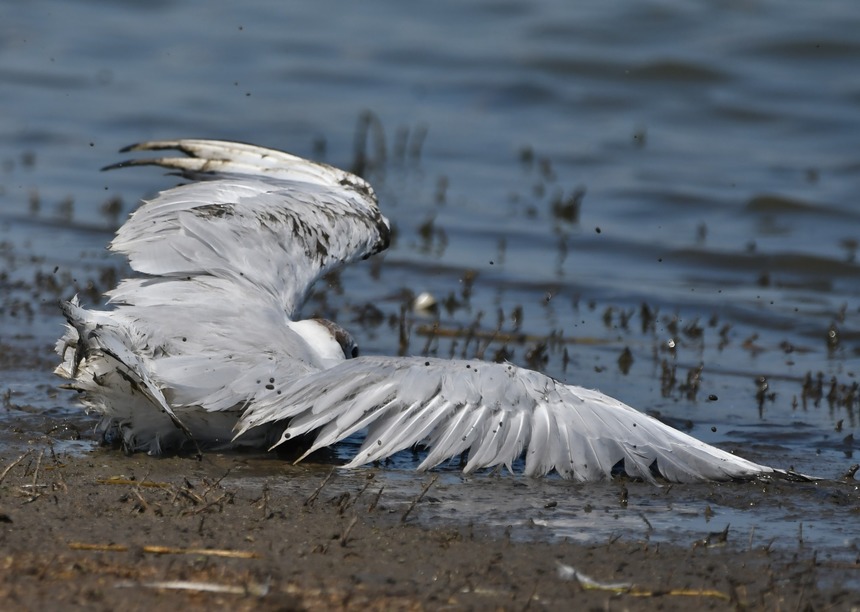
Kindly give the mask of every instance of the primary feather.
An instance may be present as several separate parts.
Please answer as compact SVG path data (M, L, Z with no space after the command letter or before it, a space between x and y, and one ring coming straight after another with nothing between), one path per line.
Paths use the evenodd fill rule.
M175 170L192 181L165 191L140 207L117 233L109 248L127 256L133 269L145 276L126 280L107 295L113 311L87 311L74 299L62 307L69 326L56 347L63 361L56 371L81 393L84 405L103 415L103 430L117 432L127 449L158 453L190 441L200 445L278 445L301 436L315 436L309 453L365 430L364 443L346 467L356 467L421 443L429 449L418 469L428 469L467 452L466 472L502 465L510 469L524 456L526 475L539 476L556 470L562 477L583 481L607 478L621 467L628 475L652 481L657 474L670 481L723 480L779 472L711 447L601 393L559 382L542 374L507 364L408 357L351 357L351 338L334 323L300 319L299 311L314 282L328 272L386 249L389 243L389 224L379 210L373 189L361 177L277 151L239 143L204 140L176 140L138 144L126 150L179 150L188 156L133 160L112 166L156 165Z

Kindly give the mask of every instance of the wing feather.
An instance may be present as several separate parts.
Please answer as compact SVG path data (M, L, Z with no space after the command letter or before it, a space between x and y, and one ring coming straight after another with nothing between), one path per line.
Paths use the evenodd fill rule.
M74 300L63 307L70 327L56 348L64 360L56 371L84 393L84 402L124 428L129 448L159 452L170 437L199 435L220 444L233 426L234 443L263 444L283 432L276 445L299 435L315 434L310 453L365 429L365 440L347 468L378 460L419 443L429 448L419 470L468 454L465 472L505 465L510 471L524 458L524 473L537 476L556 471L566 479L585 480L608 478L620 463L628 474L653 481L655 471L671 481L723 480L779 471L738 458L701 442L596 391L571 386L509 364L417 358L368 357L341 362L340 345L312 322L295 320L312 284L326 273L387 248L391 233L369 184L352 174L277 151L240 143L192 139L147 142L129 147L129 151L178 150L186 156L134 159L110 167L154 165L173 170L194 182L166 190L139 208L117 233L110 248L127 256L133 269L148 276L124 281L109 295L114 311L86 311Z
M237 438L255 426L276 422L288 423L282 440L319 430L313 449L333 444L366 427L366 440L348 467L377 460L421 442L430 448L419 469L427 469L468 451L467 472L502 464L509 467L524 453L526 475L540 476L554 470L566 478L586 481L609 477L620 461L631 475L653 480L652 464L662 476L672 481L723 480L773 472L771 468L752 463L699 441L598 392L563 384L543 375L508 364L417 358L366 357L352 360L286 385L274 401L251 404L239 424Z
M310 183L324 186L339 185L348 186L375 199L375 195L370 184L358 176L328 165L311 161L282 151L239 142L196 139L182 139L144 142L125 147L121 152L145 151L178 150L188 157L172 158L168 157L128 160L106 167L110 169L144 165L154 165L177 170L190 178L199 179L214 175L233 174L249 175L274 179Z
M389 224L379 210L374 193L365 181L343 171L268 149L210 141L161 141L136 145L132 150L176 148L196 157L192 158L154 158L124 162L110 168L138 165L156 165L181 170L194 179L208 179L168 189L142 205L120 229L110 248L127 256L134 270L157 277L213 276L276 300L292 318L298 312L312 284L321 276L343 265L385 250L390 240Z
M141 346L144 341L143 336L134 326L117 325L107 313L92 312L81 307L76 295L71 301L61 303L61 307L68 323L67 333L57 343L57 351L65 361L55 370L58 375L76 381L71 387L81 392L103 413L116 410L116 402L107 400L115 394L114 388L121 379L120 386L127 387L127 393L141 397L142 401L127 400L127 404L142 413L142 419L152 422L165 421L169 422L188 439L192 438L190 430L178 417L173 407L169 404L158 385L154 381L146 362L141 356ZM120 408L117 414L118 418L130 418L132 408ZM73 355L66 357L67 348L75 348Z

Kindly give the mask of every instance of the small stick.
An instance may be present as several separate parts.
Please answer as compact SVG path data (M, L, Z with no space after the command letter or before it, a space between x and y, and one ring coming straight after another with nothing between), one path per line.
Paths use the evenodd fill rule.
M221 482L230 474L231 468L228 468L222 476L212 484L203 492L202 497L205 498L208 493L213 489L219 487Z
M32 487L35 489L37 482L39 472L44 454L44 449L42 449L38 456L36 466L33 475Z
M353 517L342 533L340 540L340 544L343 548L346 546L350 534L355 525L357 524L358 520L357 516L353 516Z
M119 485L125 485L138 487L155 488L169 488L172 486L168 483L142 480L144 481L138 481L120 477L111 477L107 479L100 479L96 481L98 484Z
M32 453L34 449L29 449L6 467L2 473L0 473L0 483L2 483L5 478L10 471L24 459Z
M133 491L133 492L140 502L144 510L148 510L147 511L151 509L149 504L148 503L143 497L140 492L136 487Z
M182 515L187 516L196 515L201 513L207 510L213 506L221 503L227 499L233 499L234 493L230 492L226 492L218 498L209 503L202 507L191 510L190 509L183 512L182 511Z
M46 467L46 471L56 470L57 475L59 482L54 481L53 485L61 487L64 492L68 492L68 487L65 481L61 468L66 467L60 460L55 451L53 442L49 440L49 448L53 465Z
M409 507L401 517L401 522L405 522L408 516L414 508L421 500L427 492L438 479L439 475L437 474L426 484L420 493L412 502Z
M369 487L373 480L374 476L373 474L369 474L366 481L364 485L354 497L351 503L347 504L344 509L345 509L351 506L355 506L359 498Z
M269 486L268 481L264 483L262 490L262 494L260 502L258 505L262 510L262 517L265 519L268 514L269 494Z
M368 508L368 513L373 511L377 506L385 487L381 486L380 490L378 492L373 501Z
M305 500L304 505L307 506L311 506L315 501L321 492L324 487L329 481L335 473L335 468L332 469L325 478L322 482L312 494Z
M187 499L194 504L197 505L205 503L205 500L191 491L188 487L182 487L177 489L176 496L182 496Z
M69 549L76 550L108 552L126 552L130 549L128 546L119 544L94 544L75 542L68 543Z

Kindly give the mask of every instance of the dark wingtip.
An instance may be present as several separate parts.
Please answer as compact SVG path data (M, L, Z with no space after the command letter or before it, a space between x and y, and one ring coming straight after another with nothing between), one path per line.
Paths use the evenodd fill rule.
M182 141L170 140L168 141L148 141L135 143L124 147L119 150L120 153L129 153L139 151L179 150L190 157L196 157L192 149L182 146ZM113 170L135 166L152 165L160 165L157 160L147 159L131 159L108 165L101 168L101 171Z
M780 469L774 469L773 472L761 474L757 476L766 480L769 479L793 482L817 482L823 480L822 478L814 476L803 474L791 469L784 470Z
M124 168L136 165L139 163L134 160L125 160L120 162L107 165L99 169L102 171L107 171ZM119 150L119 153L127 153L143 149L145 148L146 143L135 143L124 147Z
M124 147L119 150L120 153L126 153L137 150L141 147L142 143L135 143Z
M132 166L137 165L134 160L125 160L120 162L112 164L107 165L101 168L101 171L107 171L124 168Z
M171 139L169 140L156 140L140 142L129 145L119 151L122 153L137 151L152 151L175 150L181 151L190 155L191 152L188 147L184 146L185 139Z

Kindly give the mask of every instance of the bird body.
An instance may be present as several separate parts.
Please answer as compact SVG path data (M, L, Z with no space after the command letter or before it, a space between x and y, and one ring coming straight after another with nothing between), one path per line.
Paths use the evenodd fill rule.
M329 272L387 249L391 232L370 185L355 175L281 152L245 144L206 140L144 142L126 150L179 150L188 156L133 160L113 166L157 165L177 171L192 182L169 189L142 205L119 230L109 248L127 256L132 268L143 276L123 280L107 297L112 310L85 310L75 298L61 305L69 327L56 346L62 361L56 370L80 395L83 405L103 416L101 430L120 439L127 450L160 454L192 441L197 447L242 445L272 447L302 436L315 436L309 453L365 430L364 443L346 467L357 467L419 444L429 449L418 469L426 469L467 453L465 472L505 465L510 470L524 456L524 473L536 477L556 470L564 478L586 481L608 478L621 467L631 477L677 481L723 480L781 473L710 446L599 392L569 385L512 364L416 357L357 356L352 336L332 321L300 318L301 307L315 281Z

